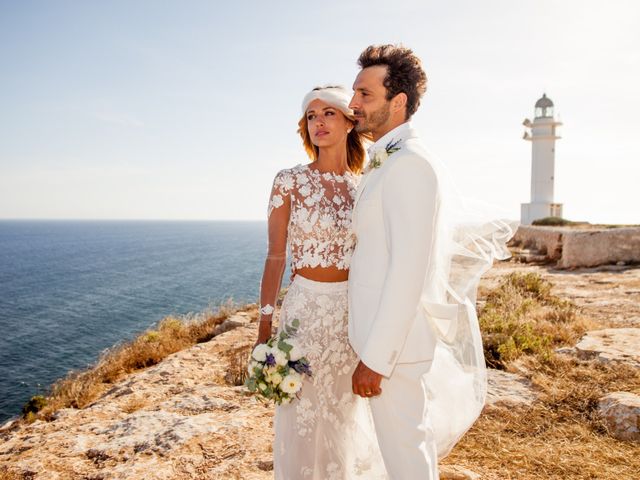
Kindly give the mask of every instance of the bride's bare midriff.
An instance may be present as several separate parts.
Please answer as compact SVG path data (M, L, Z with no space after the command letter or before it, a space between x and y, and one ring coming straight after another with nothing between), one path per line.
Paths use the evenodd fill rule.
M317 267L313 268L307 267L294 270L294 275L299 275L310 280L321 282L339 282L348 280L349 270L339 269L334 266L330 267Z

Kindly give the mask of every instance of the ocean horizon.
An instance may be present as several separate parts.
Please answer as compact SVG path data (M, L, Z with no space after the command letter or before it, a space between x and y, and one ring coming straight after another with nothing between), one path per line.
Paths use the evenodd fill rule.
M52 383L72 370L81 370L96 361L103 350L131 339L169 315L187 315L216 309L230 300L239 304L256 302L267 245L266 221L217 220L123 220L0 219L0 380L0 423L20 414L21 407L33 395L44 394Z

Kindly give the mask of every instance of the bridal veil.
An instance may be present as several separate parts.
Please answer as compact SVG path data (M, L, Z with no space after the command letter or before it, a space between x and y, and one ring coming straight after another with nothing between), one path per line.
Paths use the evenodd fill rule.
M479 202L465 199L456 190L448 171L438 159L430 154L429 159L438 177L441 201L437 222L434 256L435 266L434 275L425 284L420 303L438 338L432 366L425 379L429 397L429 415L435 434L439 459L445 457L461 437L474 423L484 407L487 391L487 379L482 340L476 309L477 290L481 276L492 267L494 260L503 260L511 256L506 244L513 235L518 224L512 220L496 219L495 211Z

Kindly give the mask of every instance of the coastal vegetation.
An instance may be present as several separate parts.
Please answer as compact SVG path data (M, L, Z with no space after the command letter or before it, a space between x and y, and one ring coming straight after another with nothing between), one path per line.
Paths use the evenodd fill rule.
M607 315L593 313L588 303L577 304L547 278L554 277L575 291L574 276L547 275L544 270L517 267L506 265L511 273L500 273L489 286L483 286L479 294L478 310L488 365L527 381L536 397L533 402L513 405L488 405L479 419L443 463L463 466L481 474L482 478L508 480L595 478L607 480L630 478L640 470L640 451L637 442L619 440L613 437L598 411L599 400L607 393L621 391L640 394L640 369L625 363L600 361L579 356L573 348L586 331L616 326ZM26 419L54 420L56 410L63 407L80 409L94 402L128 373L156 364L170 354L211 339L226 328L222 322L239 308L228 306L218 311L191 318L169 317L128 343L116 346L104 353L93 367L85 371L73 373L55 384L46 398L34 398L24 409ZM216 360L224 365L220 385L226 385L235 393L246 377L246 360L253 341L244 333L241 341L220 340L224 346ZM120 400L119 408L127 414L148 407L144 399L132 394L129 400ZM581 279L580 285L597 285L590 292L598 291L611 284L589 274ZM250 448L270 442L268 422L263 419L261 434ZM232 396L228 394L223 401L231 422L241 407L231 403ZM255 304L241 308L251 317L245 325L256 325L257 310ZM12 479L10 469L0 469L0 480ZM628 283L629 292L633 292L640 284Z
M623 391L640 394L640 368L616 362L603 363L593 359L581 359L570 351L585 331L610 326L593 319L587 318L575 304L554 294L552 284L536 273L512 273L504 277L498 287L487 292L484 305L480 310L480 320L485 342L485 354L489 365L520 375L529 380L538 397L531 405L506 408L486 408L481 417L448 457L446 463L464 465L473 470L496 473L501 480L590 478L608 480L631 478L631 472L640 472L640 449L636 442L620 441L611 437L598 411L599 398L610 392Z
M551 293L552 284L536 273L512 273L504 277L497 288L489 292L479 314L480 327L482 331L486 363L491 368L505 369L507 364L525 355L534 355L543 360L549 360L555 347L574 344L588 329L593 328L595 324L582 316L577 315L577 308L572 302L562 299Z
M73 371L52 385L47 396L33 396L22 409L23 419L29 422L39 419L50 420L56 411L62 408L84 408L96 399L113 384L129 373L157 364L169 355L199 343L206 342L219 333L219 327L229 316L238 311L238 307L228 303L215 310L182 317L170 316L160 321L156 328L146 330L130 341L119 344L103 352L95 364L82 371ZM249 309L253 306L249 305L244 309Z

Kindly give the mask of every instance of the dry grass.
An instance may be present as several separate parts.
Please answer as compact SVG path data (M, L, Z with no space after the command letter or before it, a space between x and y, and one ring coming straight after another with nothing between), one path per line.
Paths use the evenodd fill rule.
M513 273L506 276L497 288L486 294L486 301L480 312L479 319L483 335L486 361L491 368L505 369L507 363L515 360L523 355L534 354L548 359L556 346L573 345L587 330L597 327L594 322L580 315L576 306L571 302L560 298L551 293L552 284L535 273L522 274Z
M25 477L21 474L16 473L12 471L7 467L6 466L2 466L1 468L0 466L0 480L24 480Z
M513 274L506 277L498 288L489 293L481 317L489 345L488 354L502 368L527 372L539 397L533 406L516 408L488 407L479 420L444 462L462 465L482 474L485 479L513 479L522 480L545 479L640 479L640 447L638 443L619 441L610 436L597 413L598 399L608 392L625 391L640 394L640 370L618 363L602 364L594 360L582 361L572 356L554 354L554 346L573 345L585 329L598 327L595 322L582 318L572 304L551 294L552 285L534 274Z
M127 400L121 407L122 411L128 414L133 413L143 408L149 404L148 400L143 397L132 397Z
M608 435L606 428L597 415L598 399L607 392L618 391L640 392L640 373L634 368L615 364L603 365L593 361L584 362L564 356L554 355L543 363L531 355L524 362L532 373L532 379L540 398L530 408L488 408L473 428L456 447L446 462L462 464L490 478L498 474L496 478L525 480L534 479L635 479L640 471L640 447L637 443L620 441Z
M227 352L228 364L228 370L225 376L225 383L231 386L238 386L243 385L248 375L248 361L253 345L246 345L234 349Z
M195 344L210 340L216 333L216 327L238 309L229 304L221 307L218 311L185 318L168 317L162 320L156 329L145 331L130 342L120 344L103 352L95 365L83 371L69 373L66 377L53 384L46 399L46 406L25 420L32 421L37 418L50 419L55 411L61 408L84 408L96 399L112 384L127 374L156 364L169 355Z

